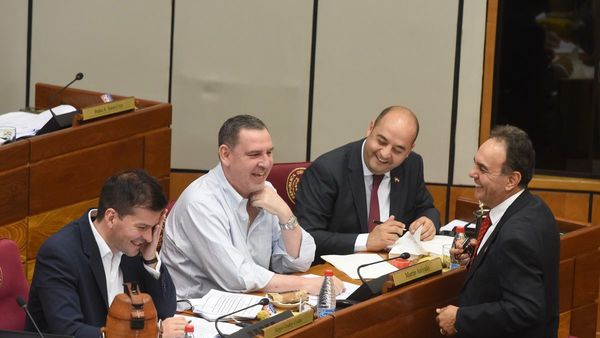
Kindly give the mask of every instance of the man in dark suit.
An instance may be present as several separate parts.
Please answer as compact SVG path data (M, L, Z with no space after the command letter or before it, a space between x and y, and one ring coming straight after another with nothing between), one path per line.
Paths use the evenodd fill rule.
M305 172L300 182L296 197L296 215L308 232L314 237L317 247L317 257L327 254L348 254L360 251L380 251L393 244L408 226L413 233L421 226L421 240L431 240L439 227L439 214L433 205L433 200L424 183L422 157L412 151L419 129L418 120L411 110L399 106L392 106L383 110L376 119L370 123L366 138L340 147L317 158Z
M71 335L78 337L99 337L101 327L105 325L109 306L116 295L123 292L123 282L137 282L141 291L151 295L159 318L164 319L174 315L176 308L175 288L167 270L158 259L156 251L159 237L165 216L166 199L158 182L142 170L134 170L120 173L108 179L102 188L98 209L91 209L79 219L69 224L48 239L39 250L29 297L29 309L42 332ZM184 318L170 318L163 321L163 336L183 336ZM33 323L28 319L26 326L29 331L36 331Z
M459 297L458 307L451 305L437 310L437 319L442 335L457 335L461 337L511 337L544 338L557 336L558 318L559 233L553 214L542 200L528 192L527 186L533 175L535 154L531 141L525 132L513 126L502 126L494 129L489 140L482 144L474 158L475 163L469 174L475 181L475 197L491 208L487 218L481 224L478 239L471 242L476 246L474 258L470 259L467 278ZM451 254L464 256L462 249L454 249Z

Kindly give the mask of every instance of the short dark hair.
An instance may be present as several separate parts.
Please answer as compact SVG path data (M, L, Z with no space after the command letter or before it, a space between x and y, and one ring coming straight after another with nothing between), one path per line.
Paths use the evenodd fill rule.
M123 171L114 175L107 179L103 186L100 194L97 218L99 221L103 220L105 212L108 208L112 208L116 210L120 217L133 214L133 209L137 207L147 208L153 211L161 211L167 206L167 200L163 192L163 188L154 177L150 176L142 169L136 169Z
M393 110L402 110L408 112L413 118L415 122L416 126L416 132L415 137L413 141L413 143L415 142L419 133L420 128L418 119L414 113L408 108L401 106L390 106L386 108L376 117L374 124L375 127L380 121L388 113Z
M501 171L506 174L512 171L518 171L521 175L521 179L519 186L526 188L528 184L531 180L534 174L535 162L535 150L531 141L527 133L519 128L511 125L496 126L492 131L490 137L504 143L506 150L506 160Z
M250 115L237 115L226 120L221 127L218 134L218 145L220 146L224 144L232 148L237 145L239 133L241 129L247 129L262 130L267 129L266 125L258 118Z

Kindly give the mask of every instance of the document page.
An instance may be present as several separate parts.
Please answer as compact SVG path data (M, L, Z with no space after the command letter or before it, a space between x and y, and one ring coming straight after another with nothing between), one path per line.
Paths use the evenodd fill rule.
M239 293L231 293L212 289L205 296L199 299L189 299L193 307L193 312L200 315L207 320L214 321L219 317L259 302L263 297ZM261 305L257 305L235 314L233 317L243 319L254 319L259 311L263 309Z
M324 255L320 257L334 266L339 270L347 274L350 278L359 279L357 270L360 265L381 261L383 258L377 254L371 253L355 253L357 254L343 255ZM396 267L387 262L383 262L371 265L361 269L361 274L364 279L373 279L398 270Z

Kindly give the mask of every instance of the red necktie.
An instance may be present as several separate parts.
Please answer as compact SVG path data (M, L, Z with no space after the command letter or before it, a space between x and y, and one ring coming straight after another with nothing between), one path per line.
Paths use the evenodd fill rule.
M384 175L373 175L373 180L370 199L370 204L368 222L368 231L371 232L373 228L378 224L375 223L380 221L380 215L378 195L378 189Z
M485 234L491 225L491 220L489 214L488 214L481 223L477 238L477 245L475 248L473 258L474 259L477 254L477 250L478 250L481 244L481 242Z

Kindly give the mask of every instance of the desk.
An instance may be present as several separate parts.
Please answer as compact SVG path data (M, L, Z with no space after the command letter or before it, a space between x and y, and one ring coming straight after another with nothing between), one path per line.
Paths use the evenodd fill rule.
M0 147L0 217L0 237L7 237L17 242L30 281L32 276L37 251L43 242L56 231L71 221L81 216L86 209L96 206L101 186L108 177L118 171L133 168L143 168L159 180L167 193L169 189L171 134L170 128L172 108L170 104L140 99L136 100L137 110L96 120L77 127L68 128L43 135L21 140ZM81 108L102 103L100 97L102 93L68 88L55 101ZM62 87L37 83L36 88L36 108L44 108L48 98ZM116 100L124 96L113 95Z

